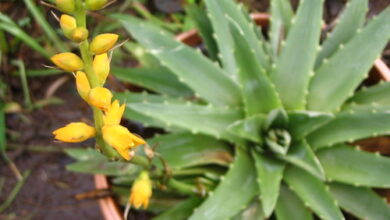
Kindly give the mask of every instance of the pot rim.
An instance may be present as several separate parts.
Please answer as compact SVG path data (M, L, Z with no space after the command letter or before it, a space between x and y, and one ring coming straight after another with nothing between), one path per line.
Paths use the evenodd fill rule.
M111 195L110 197L100 198L99 203L100 209L103 215L105 220L124 220L123 215L118 205L115 201ZM182 33L177 35L176 35L175 39L191 46L194 46L201 43L201 39L196 28ZM386 81L390 81L390 70L389 68L382 59L378 58L375 62L373 68L382 80ZM270 17L268 13L252 13L251 18L260 26L267 26L269 23L269 17ZM109 189L109 183L105 175L98 174L94 175L95 181L95 185L97 189Z

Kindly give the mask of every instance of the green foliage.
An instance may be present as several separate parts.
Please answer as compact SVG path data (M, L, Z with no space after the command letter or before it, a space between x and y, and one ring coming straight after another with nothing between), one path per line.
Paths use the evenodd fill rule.
M301 0L295 16L288 0L271 0L271 25L269 36L265 37L256 27L242 7L229 0L205 0L207 12L197 6L186 9L195 21L207 51L203 54L173 39L172 35L151 24L129 16L114 15L154 60L140 58L145 66L135 70L117 69L117 77L142 86L158 94L136 94L128 92L116 95L127 101L129 118L156 127L164 128L169 133L149 140L172 169L176 183L185 184L187 190L201 182L207 196L199 200L190 198L160 215L157 219L173 219L176 214L184 219L262 219L295 220L320 218L327 220L344 219L342 209L361 219L388 219L390 208L373 193L370 188L390 188L390 180L386 172L390 167L390 159L367 152L357 151L347 144L360 139L390 134L390 121L389 112L390 88L388 82L361 90L360 85L388 41L390 32L390 8L385 9L380 15L363 25L367 6L367 0L351 0L329 37L320 41L322 22L323 0ZM228 146L234 146L234 157ZM366 200L376 204L368 207ZM230 168L223 174L229 164Z

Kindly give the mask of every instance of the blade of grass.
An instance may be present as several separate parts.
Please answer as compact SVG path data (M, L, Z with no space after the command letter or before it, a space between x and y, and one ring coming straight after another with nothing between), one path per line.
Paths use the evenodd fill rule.
M21 60L16 60L12 62L12 63L17 66L19 70L19 74L22 86L23 93L24 97L24 103L27 108L30 109L32 108L32 104L31 97L29 92L29 88L27 80L26 72L24 62Z
M7 44L7 39L6 39L4 31L0 30L0 51L4 53L7 53L9 49L8 42Z
M24 2L28 9L35 19L37 23L41 26L44 31L49 39L53 42L57 49L63 52L67 51L69 48L60 39L56 32L53 29L46 20L46 18L44 17L42 12L36 5L33 0L24 0Z
M8 17L0 12L0 29L1 29L9 33L23 41L26 44L30 47L35 50L42 55L47 58L50 58L50 54L33 38L31 37L20 28Z
M23 174L23 178L17 182L15 186L12 190L8 197L7 198L0 206L0 213L1 213L10 206L15 199L17 195L20 191L22 187L26 181L28 177L31 173L31 170L26 170Z

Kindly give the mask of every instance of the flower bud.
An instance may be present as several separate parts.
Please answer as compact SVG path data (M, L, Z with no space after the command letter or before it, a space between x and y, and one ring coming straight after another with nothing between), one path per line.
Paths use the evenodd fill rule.
M79 94L84 100L88 102L88 98L90 90L91 90L89 82L87 77L85 73L81 71L77 71L76 76L76 84L77 90Z
M109 1L105 0L86 0L86 5L87 9L88 9L93 11L102 9L107 3Z
M108 75L110 71L110 61L106 52L102 54L94 56L93 65L94 72L97 77L100 84L103 85L105 82Z
M103 117L104 123L104 125L119 125L123 114L125 109L125 105L123 103L120 107L119 101L117 100L115 100L110 106Z
M71 37L71 33L72 33L74 29L76 29L77 26L75 18L71 16L64 14L62 14L60 20L60 25L63 32L66 37L69 38Z
M141 138L138 137L130 132L127 128L120 125L105 125L102 129L103 138L105 142L117 150L120 155L127 160L130 160L130 154L129 150L138 146L138 145L145 144L145 141Z
M72 31L70 39L76 42L78 42L78 43L83 41L87 39L88 37L88 31L87 29L82 27L79 27L77 28Z
M83 68L84 65L82 59L81 61L80 57L73 53L67 52L63 53L57 54L51 57L51 61L60 68L66 71L70 72L74 72Z
M142 206L146 209L148 206L150 198L152 194L152 183L147 172L146 171L142 171L138 177L134 182L132 187L129 199L130 204L137 208L137 209Z
M112 95L112 93L107 89L103 87L97 87L90 90L88 100L91 105L106 111L109 107L111 103Z
M56 0L55 3L56 3L56 7L61 11L66 13L70 13L74 12L75 8L75 0Z
M53 130L53 135L55 135L55 139L65 142L73 143L80 142L84 141L95 136L95 128L88 125L82 122L74 122L76 123L71 123L65 126L54 131Z
M92 41L90 47L91 52L94 54L100 54L105 53L111 49L115 44L118 39L119 36L117 34L107 33L105 34L101 34L95 37Z

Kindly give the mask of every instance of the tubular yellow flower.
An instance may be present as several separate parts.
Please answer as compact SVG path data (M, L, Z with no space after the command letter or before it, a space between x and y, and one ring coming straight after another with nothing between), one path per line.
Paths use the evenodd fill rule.
M150 198L152 194L152 183L147 172L143 171L135 181L132 186L130 195L129 199L129 203L138 209L142 206L145 210L148 207Z
M110 105L111 104L112 94L109 90L103 87L97 87L90 90L88 100L91 105L106 111Z
M56 7L61 11L67 13L72 13L75 9L75 1L73 0L56 0L55 3L56 3Z
M138 145L145 144L145 142L142 138L138 137L130 132L127 128L120 125L105 125L102 129L103 138L105 142L117 150L120 155L127 160L130 160L130 157L129 150L138 146Z
M111 33L104 33L106 34L101 34L95 37L92 41L90 47L91 52L94 54L100 54L105 53L110 50L114 46L118 39L119 35Z
M84 100L88 102L88 99L89 93L91 89L88 79L85 73L81 71L78 71L76 74L76 84L77 90L79 94Z
M115 100L108 109L103 117L104 123L104 125L119 125L123 114L125 109L125 105L123 103L120 107L119 101L117 100Z
M71 34L76 27L77 27L76 20L74 17L64 14L62 14L60 18L60 26L65 36L69 38L71 37Z
M108 75L110 71L110 61L106 52L102 54L94 56L93 65L94 72L97 76L100 84L104 84Z
M87 29L82 27L79 27L75 29L71 32L71 37L70 35L71 40L75 41L76 42L81 42L87 39L89 33Z
M55 139L65 142L73 143L80 142L84 141L95 136L95 128L88 125L82 122L75 122L67 125L54 131L53 130L53 135L55 135Z
M84 65L82 59L81 61L80 57L73 53L67 52L63 53L57 54L51 57L51 61L55 64L60 68L66 71L71 72L73 72L82 69Z
M102 9L107 3L109 1L105 0L86 0L86 4L87 8L88 9L93 11Z

